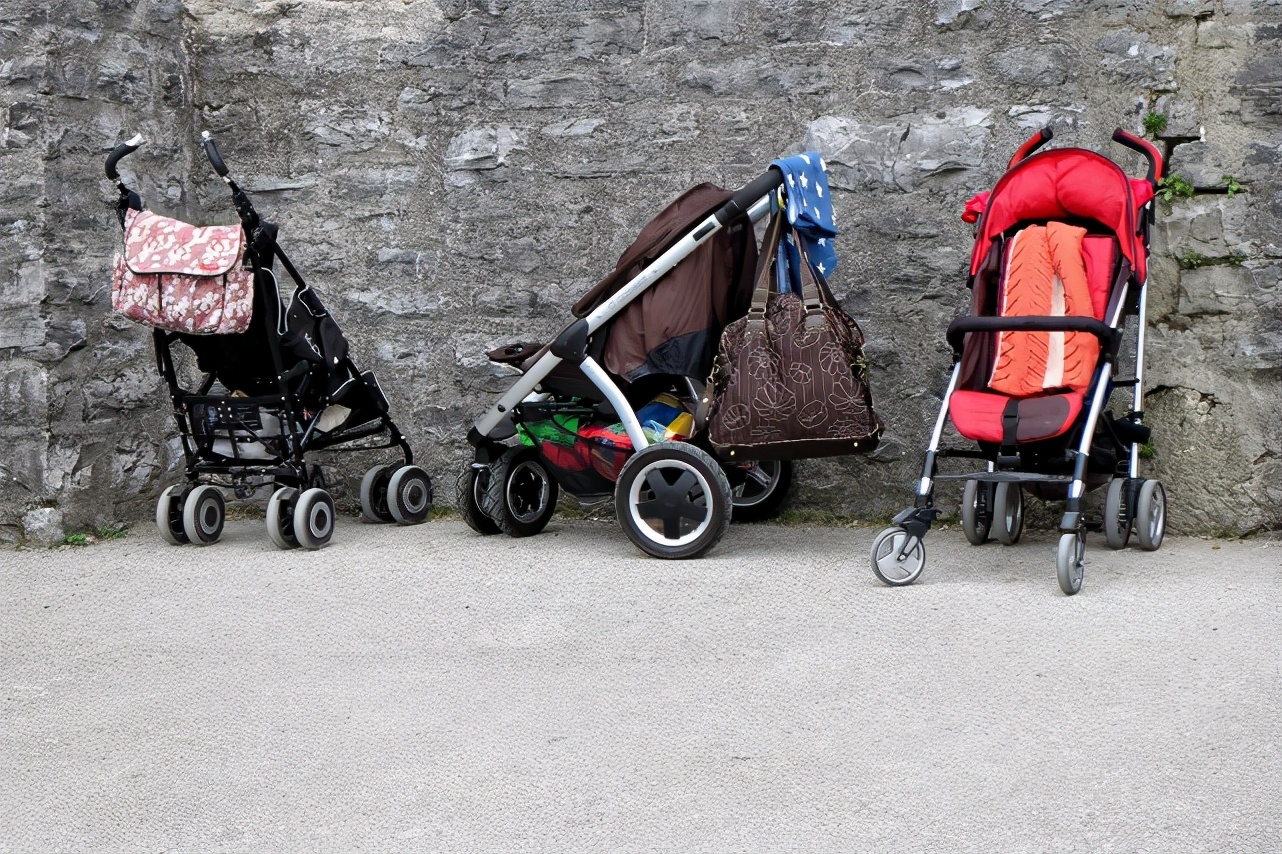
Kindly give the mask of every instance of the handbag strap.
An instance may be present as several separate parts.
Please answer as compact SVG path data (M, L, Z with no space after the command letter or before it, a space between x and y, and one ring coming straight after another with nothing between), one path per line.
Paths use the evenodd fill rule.
M800 269L799 273L802 285L802 298L806 315L822 313L824 305L823 297L805 250L800 236L796 229L792 228L792 236L800 261Z
M784 215L782 210L778 210L773 216L767 228L762 245L762 260L758 269L757 278L748 315L750 320L762 321L764 319L771 291L772 278L783 230Z

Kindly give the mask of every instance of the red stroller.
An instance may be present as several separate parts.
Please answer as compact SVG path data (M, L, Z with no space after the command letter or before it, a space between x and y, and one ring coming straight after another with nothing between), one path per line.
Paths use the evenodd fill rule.
M1107 485L1102 524L1109 547L1125 548L1133 529L1141 549L1158 549L1165 529L1165 493L1159 481L1140 477L1140 451L1151 431L1143 423L1143 365L1149 232L1154 216L1153 199L1165 164L1154 145L1118 129L1113 140L1142 154L1149 162L1145 179L1130 179L1116 163L1095 152L1074 147L1033 153L1053 137L1046 128L1019 148L993 191L975 196L962 218L978 224L968 283L973 292L971 312L951 322L946 336L954 355L954 366L927 452L913 507L904 510L874 540L871 551L872 571L888 586L913 584L925 567L924 535L938 514L933 499L935 481L964 480L960 519L968 542L979 546L992 534L1005 545L1016 543L1023 530L1023 492L1045 500L1066 500L1056 558L1058 582L1065 595L1080 591L1086 546L1082 502L1085 491ZM1114 376L1128 316L1137 317L1134 376ZM987 470L939 475L936 464L942 456L986 460ZM1104 410L1114 385L1133 386L1132 410L1119 419ZM961 436L975 442L978 448L939 448L948 417Z

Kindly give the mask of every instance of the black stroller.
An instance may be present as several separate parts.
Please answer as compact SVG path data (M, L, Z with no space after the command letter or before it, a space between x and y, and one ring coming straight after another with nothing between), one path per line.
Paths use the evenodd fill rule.
M225 519L224 487L245 498L264 485L274 487L265 514L269 537L280 548L320 549L332 538L335 507L319 467L307 461L306 454L322 449L357 450L400 449L403 463L376 465L363 476L360 498L363 516L371 521L413 524L425 520L433 500L429 475L414 463L411 449L388 413L389 405L372 372L361 372L350 357L347 340L315 291L307 285L276 242L278 227L261 219L243 190L232 179L208 132L202 146L215 171L229 187L244 236L243 264L252 271L252 313L244 330L226 334L192 334L152 326L157 367L168 385L186 462L185 485L166 488L157 502L156 521L163 538L172 544L210 544L220 539ZM141 198L120 179L116 164L144 144L138 136L116 147L106 159L105 173L119 188L117 212L122 226L144 208ZM192 351L203 378L195 391L182 387L171 347L177 342ZM200 230L170 220L198 240L240 233L223 226ZM273 268L277 260L295 284L291 298L284 305Z
M730 464L716 460L700 419L706 403L704 386L722 328L746 312L750 302L758 254L752 224L768 214L784 178L774 167L734 194L706 183L690 189L647 225L611 274L586 293L572 309L575 319L549 345L517 344L489 353L492 360L520 368L522 374L467 434L476 459L459 480L459 508L468 524L479 533L527 536L543 530L554 512L560 487L585 503L613 497L617 518L630 540L647 554L665 558L691 558L707 552L723 537L733 513L760 518L778 509L792 474L788 461Z
M1066 500L1056 558L1058 584L1066 595L1078 593L1083 579L1086 526L1082 507L1085 491L1106 486L1102 528L1110 548L1125 548L1133 531L1141 549L1156 550L1165 532L1166 500L1161 482L1140 477L1141 450L1151 432L1142 420L1149 233L1154 217L1154 196L1165 164L1153 145L1119 129L1112 139L1146 157L1149 171L1144 179L1129 178L1117 164L1097 152L1069 147L1033 154L1053 136L1047 128L1023 144L992 191L974 197L962 219L978 223L968 285L973 289L971 313L953 320L946 333L955 361L917 486L915 502L875 538L870 552L873 572L892 587L914 583L925 566L924 536L937 514L933 499L936 481L964 481L960 518L967 541L978 546L992 535L1004 545L1014 544L1023 533L1023 492L1048 500ZM1118 377L1118 359L1128 316L1135 318L1134 374ZM948 456L988 462L986 470L940 474L936 462ZM1132 387L1131 410L1117 418L1104 409L1115 386ZM978 448L940 448L946 419Z

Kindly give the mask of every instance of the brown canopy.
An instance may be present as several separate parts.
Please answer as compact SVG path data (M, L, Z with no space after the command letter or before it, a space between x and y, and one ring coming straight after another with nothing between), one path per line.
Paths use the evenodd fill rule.
M744 315L750 303L758 252L751 222L743 216L722 228L624 309L602 329L606 337L603 360L608 371L630 382L654 373L686 376L702 381L708 377L722 330L728 322ZM614 273L599 283L573 306L574 315L583 317L637 275L693 227L708 217L733 194L706 182L688 190L650 221L620 258Z

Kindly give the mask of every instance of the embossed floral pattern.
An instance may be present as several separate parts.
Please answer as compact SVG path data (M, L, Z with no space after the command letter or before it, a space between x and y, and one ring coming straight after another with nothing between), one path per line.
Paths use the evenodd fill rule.
M810 302L820 309L807 312L804 300L793 293L770 292L764 317L744 318L728 325L722 337L712 378L713 403L709 418L709 438L716 447L762 458L799 457L868 452L877 446L883 426L873 411L866 363L862 356L863 335L856 322L842 311L823 287L815 283Z

